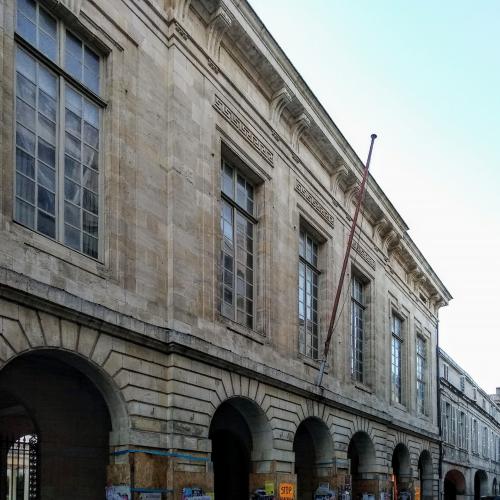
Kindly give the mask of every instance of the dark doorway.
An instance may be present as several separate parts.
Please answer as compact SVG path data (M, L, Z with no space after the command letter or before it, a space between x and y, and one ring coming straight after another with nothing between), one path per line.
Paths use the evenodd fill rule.
M16 476L15 488L37 490L22 498L74 498L76 484L78 489L77 497L82 500L93 500L103 497L106 483L106 468L108 463L110 419L104 399L91 381L81 372L72 366L70 354L65 358L53 355L52 351L40 351L21 356L10 363L0 372L0 440L5 444L0 462L0 491L2 499L6 498L6 490L13 491L14 485L12 475ZM31 466L31 484L26 481Z
M249 499L250 490L250 477L252 473L252 456L255 452L261 458L265 453L265 449L273 447L272 434L267 420L261 409L252 400L241 397L235 397L227 400L218 407L211 421L209 432L209 437L212 441L212 459L214 470L214 495L219 500Z
M333 456L333 441L327 426L324 422L317 418L311 417L303 421L297 429L294 439L293 448L295 455L295 472L297 476L297 500L308 500L313 498L315 492L321 482L325 482L324 477L328 475L328 468L331 467L331 463Z
M364 493L375 494L377 488L376 481L368 479L373 475L374 466L376 462L374 445L367 433L361 431L354 434L349 442L348 451L348 457L350 460L350 469L352 481L352 494L351 498L355 499Z
M487 475L484 470L479 470L475 472L474 481L474 500L480 500L481 496L488 495Z
M395 499L403 492L408 491L411 474L410 465L410 458L408 449L404 444L400 443L394 449L392 460L392 466L394 478L394 485Z
M212 458L214 469L214 487L217 498L222 500L237 499L247 499L249 496L249 485L250 459L248 445L243 442L240 436L230 431L218 430L211 435L212 443Z
M433 496L433 472L432 459L429 451L425 450L420 454L418 465L421 492L421 496L422 500L432 500Z
M465 479L463 475L460 471L456 470L450 470L446 475L444 481L444 500L456 500L457 495L465 495Z

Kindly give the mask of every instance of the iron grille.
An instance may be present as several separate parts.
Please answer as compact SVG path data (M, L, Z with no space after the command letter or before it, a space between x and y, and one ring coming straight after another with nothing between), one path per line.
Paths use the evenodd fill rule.
M2 499L11 500L39 500L39 448L37 435L27 435L17 439L10 439L2 438L0 441L0 464L2 464L2 478L0 482L0 493Z

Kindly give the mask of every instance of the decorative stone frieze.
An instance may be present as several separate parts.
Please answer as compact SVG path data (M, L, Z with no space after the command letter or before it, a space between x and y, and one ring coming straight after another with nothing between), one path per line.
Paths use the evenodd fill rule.
M208 30L208 53L214 60L218 61L218 50L223 36L226 31L232 24L232 19L228 9L225 5L221 3L210 19Z
M273 153L256 135L233 111L226 103L224 103L220 97L216 95L215 97L214 108L238 131L241 136L245 138L260 155L272 166L274 161L273 157Z
M177 22L175 22L175 29L183 39L187 41L189 38L189 36L186 30Z
M313 196L303 184L297 179L295 189L309 204L331 227L334 227L334 216L328 212L328 211L321 203L317 198Z
M219 66L209 57L208 56L207 61L208 65L211 70L215 73L218 74L220 70Z
M376 265L375 260L357 241L353 241L352 247L357 253L359 255L365 260L372 269L375 269Z

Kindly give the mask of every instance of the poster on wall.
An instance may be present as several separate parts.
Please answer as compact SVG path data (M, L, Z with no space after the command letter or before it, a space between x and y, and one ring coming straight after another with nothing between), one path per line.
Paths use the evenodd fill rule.
M141 499L139 500L162 500L162 494L157 492L151 493L153 492L149 492L145 493L141 493L139 498Z
M122 485L117 486L112 486L106 487L106 500L130 500L132 499L130 486Z

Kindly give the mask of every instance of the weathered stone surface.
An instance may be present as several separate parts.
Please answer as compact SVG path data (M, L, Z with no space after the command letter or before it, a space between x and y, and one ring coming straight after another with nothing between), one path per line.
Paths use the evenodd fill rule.
M13 221L14 96L15 2L6 0L0 14L0 99L2 123L0 139L0 362L42 347L46 355L62 361L96 386L105 399L113 426L109 439L111 449L153 448L163 453L186 453L188 458L164 461L138 460L145 486L177 487L195 482L213 488L211 426L219 413L246 425L252 440L252 486L266 479L296 483L297 437L302 422L315 422L309 430L328 446L324 454L340 471L336 481L346 477L350 443L363 433L358 449L374 453L362 472L380 490L392 472L392 452L401 442L408 451L411 473L416 480L420 454L427 449L432 457L431 479L435 490L438 468L437 378L435 358L438 311L451 297L409 237L407 226L372 179L368 184L365 222L350 260L347 281L355 274L363 278L366 296L363 383L354 382L351 373L351 310L349 296L337 322L322 391L315 384L320 363L299 353L299 327L297 297L300 229L306 227L318 244L319 290L318 294L319 352L324 341L362 170L354 152L266 32L246 2L137 1L129 10L116 0L72 3L71 16L60 2L45 2L49 10L102 56L101 80L106 107L102 110L100 218L102 239L100 256L96 261ZM230 159L254 186L254 326L250 329L220 315L221 195L221 159ZM391 316L396 313L403 320L402 341L403 387L401 404L391 401ZM426 339L426 405L423 413L416 407L416 331ZM112 454L108 480L127 482L134 457ZM165 485L154 480L157 467L169 476Z

